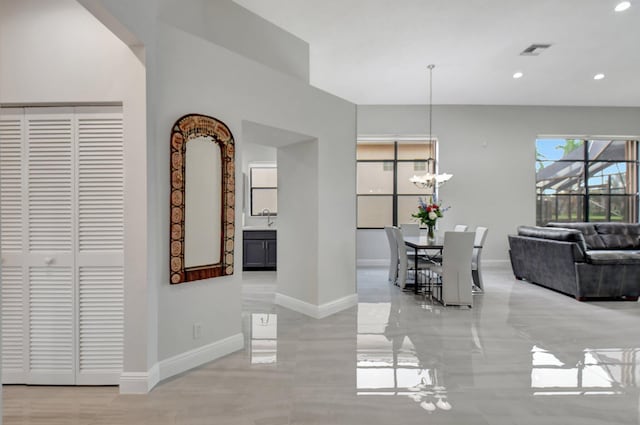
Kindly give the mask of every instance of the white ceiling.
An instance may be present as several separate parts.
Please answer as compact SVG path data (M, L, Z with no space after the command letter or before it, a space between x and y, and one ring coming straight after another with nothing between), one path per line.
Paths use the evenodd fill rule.
M632 7L624 12L613 12L619 0L244 0L234 1L311 44L311 84L319 88L358 104L428 104L428 64L436 64L433 74L433 104L565 105L640 106L640 0L632 0ZM551 43L552 47L538 56L519 56L520 52L533 43ZM515 71L524 71L524 77L518 80L511 78ZM599 81L592 80L597 72L607 76Z

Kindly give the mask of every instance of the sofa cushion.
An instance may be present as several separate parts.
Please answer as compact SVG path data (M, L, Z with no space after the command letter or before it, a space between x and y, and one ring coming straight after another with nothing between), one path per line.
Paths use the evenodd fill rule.
M583 234L578 229L554 228L534 226L518 226L518 235L523 236L540 238L560 241L577 243L582 253L584 253L587 249L587 248Z
M596 230L594 223L576 222L569 222L565 223L559 222L549 222L546 227L574 229L581 231L584 237L587 249L591 250L602 249L608 249L601 236Z
M640 265L640 251L634 250L628 250L624 251L618 250L592 250L586 252L586 258L588 263L595 264L622 265Z
M596 223L595 226L596 230L604 242L607 249L640 249L640 224L618 223Z

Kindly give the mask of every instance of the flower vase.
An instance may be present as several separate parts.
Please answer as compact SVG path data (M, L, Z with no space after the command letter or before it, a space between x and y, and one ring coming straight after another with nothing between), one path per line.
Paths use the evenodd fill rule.
M429 241L435 241L435 238L434 225L428 225L427 233L427 237Z

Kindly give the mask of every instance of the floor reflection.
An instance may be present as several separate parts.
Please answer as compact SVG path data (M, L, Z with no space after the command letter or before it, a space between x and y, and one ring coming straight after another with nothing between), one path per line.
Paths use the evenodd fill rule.
M250 338L250 352L251 364L273 364L277 362L277 314L251 313Z
M531 351L532 357L531 386L536 396L549 395L611 395L622 394L624 389L637 387L640 376L640 369L639 348L622 348L584 349L577 359L568 364L562 361L560 356L535 345Z
M444 349L436 332L412 331L415 327L416 313L425 316L433 326L439 326L433 321L440 313L440 309L425 304L422 309L416 309L415 303L403 308L401 299L393 298L394 302L388 303L359 303L358 310L357 355L357 395L362 396L370 395L397 396L407 397L417 403L427 412L446 411L453 409L447 395L447 389L444 383L444 375L441 369Z

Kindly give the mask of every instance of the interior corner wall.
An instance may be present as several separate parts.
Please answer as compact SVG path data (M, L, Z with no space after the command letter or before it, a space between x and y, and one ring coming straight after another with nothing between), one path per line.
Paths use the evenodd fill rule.
M169 153L168 146L170 130L176 119L187 113L199 113L215 117L228 125L236 141L236 163L241 165L243 153L242 122L248 121L315 137L322 149L326 148L338 157L345 157L346 168L336 168L331 161L318 157L318 166L322 173L334 173L336 179L342 182L351 192L351 199L338 209L347 218L355 215L355 156L353 147L355 131L355 105L320 91L299 80L212 42L201 36L199 30L186 31L161 21L158 26L156 102L157 136L155 150L157 166L156 172L159 189L156 211L161 221L158 231L167 236L169 225ZM235 257L235 275L172 286L168 284L168 256L157 258L157 267L161 274L159 283L159 360L163 360L237 334L241 332L242 237L241 208L236 208ZM341 281L335 284L349 286L343 292L352 291L355 286L355 259L352 255L350 265L353 282ZM193 340L192 327L195 322L202 323L202 339ZM342 240L346 250L355 252L355 240L347 235ZM297 255L286 254L280 251L278 261L297 262ZM169 238L159 240L161 252L169 252ZM306 234L298 234L295 243L299 246L306 244ZM242 185L236 183L236 199L242 199ZM236 167L236 182L242 182L242 168ZM279 231L286 225L280 215L278 227ZM335 219L335 214L325 218L319 216L318 221ZM318 263L318 267L333 267L331 264ZM162 183L167 182L167 189L162 191ZM318 226L308 220L308 226Z
M355 294L357 290L355 265L356 261L356 201L355 197L356 189L356 170L355 166L356 150L356 135L355 112L354 110L352 124L348 129L348 142L340 147L340 154L329 144L319 145L319 159L320 163L318 180L319 184L319 217L318 239L319 249L318 253L319 271L319 301L320 305Z
M601 107L513 106L437 106L433 108L432 134L439 140L439 170L455 176L440 189L440 199L444 205L451 207L439 225L443 230L459 223L468 224L471 230L478 226L487 226L489 230L483 256L484 261L508 262L507 235L515 233L518 225L535 225L535 140L540 135L565 135L640 136L640 108ZM359 106L358 111L358 135L406 135L427 134L427 109L423 106ZM365 264L370 261L382 263L389 255L383 230L358 230L358 262Z
M319 305L318 290L318 248L319 230L318 221L319 217L318 140L313 140L293 144L279 148L277 152L278 168L278 205L281 225L278 230L278 270L277 293L314 305Z
M271 68L287 74L306 83L309 83L309 44L262 18L231 0L218 0L214 1L190 0L186 8L184 0L162 0L160 11L162 19L176 27L193 32L201 37Z

